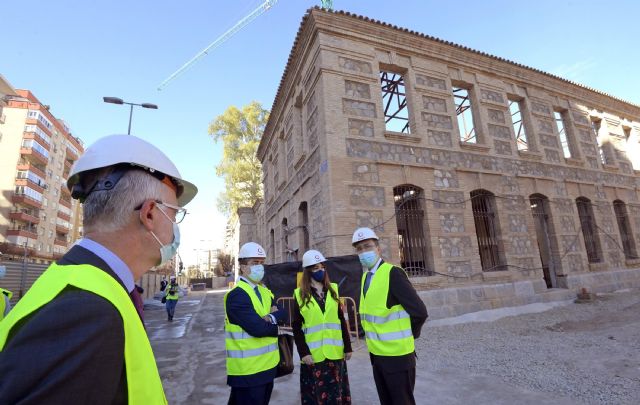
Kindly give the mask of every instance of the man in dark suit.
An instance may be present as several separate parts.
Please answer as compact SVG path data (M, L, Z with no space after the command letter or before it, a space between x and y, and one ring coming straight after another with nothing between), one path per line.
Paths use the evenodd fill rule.
M195 196L197 188L183 179L169 158L152 145L136 137L125 135L113 135L101 139L88 148L72 168L67 184L73 196L83 202L84 227L85 235L61 259L46 270L0 325L0 404L64 403L69 404L120 404L133 403L166 404L166 400L151 348L139 315L130 296L137 293L133 283L152 267L172 258L179 241L178 223L185 216L183 206Z
M279 360L279 353L277 345L278 328L277 323L284 320L287 315L286 311L279 309L273 305L273 293L261 283L264 273L263 264L266 258L264 250L258 243L249 242L240 247L239 256L240 275L234 288L225 297L225 343L227 355L227 384L232 387L228 404L233 405L265 405L269 403Z
M416 358L414 339L420 337L421 329L428 316L425 304L417 294L403 269L385 262L382 258L378 238L371 228L359 228L353 233L352 243L363 266L367 271L363 274L360 303L360 314L372 365L374 378L381 405L411 405L416 403L413 395L416 373Z

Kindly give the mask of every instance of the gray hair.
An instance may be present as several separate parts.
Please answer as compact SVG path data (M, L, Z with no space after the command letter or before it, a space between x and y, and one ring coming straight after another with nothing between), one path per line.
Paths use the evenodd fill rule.
M113 232L124 228L129 222L136 207L147 200L158 200L162 199L163 184L151 175L141 170L130 170L124 174L113 189L93 192L87 197L83 204L83 223L85 232L95 230L103 232Z

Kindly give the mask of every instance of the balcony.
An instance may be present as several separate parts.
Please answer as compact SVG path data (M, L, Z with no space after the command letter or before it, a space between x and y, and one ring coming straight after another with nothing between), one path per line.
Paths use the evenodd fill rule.
M34 224L38 224L41 220L36 216L25 212L19 211L13 211L11 212L10 213L9 218L13 220L18 221Z
M39 209L42 208L42 203L25 195L26 194L20 194L14 193L12 197L12 201L14 204L18 204L28 206Z
M67 159L65 159L64 162L64 170L70 170L72 166L72 163Z
M43 184L36 183L29 179L21 178L17 178L15 182L16 187L17 186L23 186L28 187L42 194L42 192L43 194L45 189Z
M69 222L70 222L71 218L70 216L65 213L61 211L58 211L57 213L57 217Z
M17 165L17 170L22 171L30 171L42 178L45 179L46 175L45 171L41 168L34 165L30 162L25 161L23 162L19 162Z
M28 238L33 239L37 239L38 237L35 227L31 228L23 229L8 229L7 232L7 236L19 236Z
M62 195L65 195L71 197L71 193L69 189L67 188L66 184L61 184L60 189Z
M61 204L70 209L72 208L71 205L71 201L70 197L68 198L67 198L63 195L61 195L59 202Z
M69 228L66 226L58 224L56 224L56 232L63 235L67 235L69 232Z
M34 132L24 132L23 137L25 139L34 139L48 151L50 151L51 147L49 143L38 134Z
M63 246L65 247L67 246L67 242L66 239L62 239L57 237L54 240L54 244L59 246Z
M20 152L23 158L29 162L36 164L46 165L48 162L48 158L33 148L31 147L21 147Z
M70 160L71 162L75 162L78 158L78 156L71 148L67 147L66 150L66 160Z

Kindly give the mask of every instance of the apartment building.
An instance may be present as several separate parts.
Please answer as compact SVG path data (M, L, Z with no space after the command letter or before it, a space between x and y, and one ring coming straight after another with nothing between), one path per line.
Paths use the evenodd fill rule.
M8 257L23 258L35 263L49 263L61 256L72 242L82 235L82 222L80 204L72 199L65 183L72 165L84 151L82 141L73 135L64 120L56 118L50 111L50 106L43 104L30 90L16 90L12 93L5 93L0 126L0 198L0 251Z
M257 154L262 163L265 199L253 208L253 219L245 211L240 223L253 231L268 250L268 262L296 261L307 248L318 248L328 256L352 254L351 233L358 227L367 226L376 229L386 259L403 266L415 284L431 289L459 286L482 286L474 294L496 296L496 286L512 291L588 287L607 289L640 284L640 171L640 106L545 72L443 40L353 14L313 9L304 17L295 40Z

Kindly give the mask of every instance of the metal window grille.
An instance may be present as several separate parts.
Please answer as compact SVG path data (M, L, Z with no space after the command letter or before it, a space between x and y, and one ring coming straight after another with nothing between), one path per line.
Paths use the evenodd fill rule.
M548 288L553 288L557 287L557 280L556 276L560 265L560 261L557 254L557 246L554 239L551 236L551 223L549 201L546 196L539 194L534 194L530 196L530 203L536 231L536 235L543 272L545 282Z
M600 247L595 230L596 229L592 206L590 200L581 197L581 198L576 199L576 203L586 250L589 263L596 263L601 261L601 256Z
M554 111L554 116L559 137L563 151L564 157L568 158L572 157L572 154L566 131L564 119L564 114L556 111Z
M633 237L625 203L617 199L614 203L614 209L618 225L624 253L627 259L634 259L638 258Z
M471 200L481 263L483 271L495 271L506 270L499 236L495 210L495 197L489 192L485 190L476 190L471 192Z
M509 107L511 115L512 123L515 135L516 141L517 149L524 151L529 150L528 140L522 116L521 109L521 101L509 100Z
M433 274L428 263L428 247L424 229L424 212L420 203L420 197L423 191L415 186L407 185L405 186L399 186L394 188L394 196L397 230L398 234L399 252L402 266L409 276L428 276Z
M473 112L468 90L463 88L453 87L453 92L460 135L460 139L462 142L473 143L477 143L477 135L475 131L473 119Z
M386 130L391 131L409 134L410 132L408 111L404 79L401 74L384 71L380 71L380 77Z

